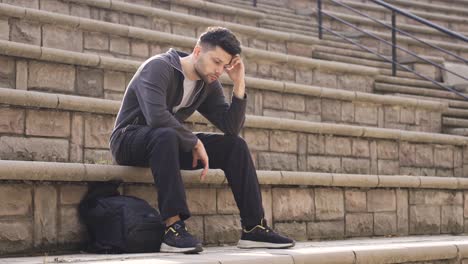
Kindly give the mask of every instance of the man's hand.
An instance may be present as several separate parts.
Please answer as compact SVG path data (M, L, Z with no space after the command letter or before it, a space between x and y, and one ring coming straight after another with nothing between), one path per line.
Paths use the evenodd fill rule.
M204 167L204 168L201 174L200 179L203 181L206 177L209 167L209 163L208 156L204 147L203 143L198 139L198 140L195 146L192 151L193 157L192 167L195 168L197 165L199 160L201 161Z
M232 58L230 65L226 67L226 71L229 77L233 82L234 84L233 92L235 96L241 99L243 99L245 94L245 67L241 58L240 55L237 55Z

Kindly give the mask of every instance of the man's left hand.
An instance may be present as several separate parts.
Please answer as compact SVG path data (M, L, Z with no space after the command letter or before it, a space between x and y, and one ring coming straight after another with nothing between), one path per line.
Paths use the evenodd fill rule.
M226 71L230 79L233 81L234 85L244 82L245 74L245 68L242 60L240 56L241 55L235 55L231 61L231 63L226 67Z

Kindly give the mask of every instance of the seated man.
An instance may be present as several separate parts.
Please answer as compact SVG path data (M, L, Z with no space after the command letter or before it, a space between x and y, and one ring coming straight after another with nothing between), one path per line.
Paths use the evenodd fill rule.
M140 66L127 87L110 140L110 146L113 157L119 165L150 166L158 192L159 211L166 224L166 229L161 248L161 252L178 252L191 253L203 251L200 242L187 231L183 221L190 217L180 170L185 169L203 168L200 176L203 181L209 168L219 168L224 171L239 209L243 230L238 246L242 248L286 248L294 246L294 241L278 234L268 227L264 217L261 194L254 165L247 144L238 135L244 123L247 97L245 93L245 74L244 65L240 56L241 50L240 43L230 30L214 26L201 35L191 54L187 54L170 48L168 52L151 57ZM196 110L199 112L225 134L194 133L181 124ZM218 79L225 70L234 84L232 102L228 104L223 93L223 88Z

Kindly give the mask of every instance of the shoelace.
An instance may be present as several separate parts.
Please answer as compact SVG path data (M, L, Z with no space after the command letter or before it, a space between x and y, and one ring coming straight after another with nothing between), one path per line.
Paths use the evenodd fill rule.
M176 236L184 237L189 235L187 228L184 226L181 227L176 230L176 229L171 226L172 227L167 228L167 230L165 232L166 235L169 231L172 231L175 235Z

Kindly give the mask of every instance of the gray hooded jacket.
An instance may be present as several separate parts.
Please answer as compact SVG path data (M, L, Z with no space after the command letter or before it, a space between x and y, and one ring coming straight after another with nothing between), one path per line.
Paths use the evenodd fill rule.
M233 96L231 104L226 102L221 83L217 80L207 85L203 80L197 81L191 102L188 106L180 109L176 113L172 112L173 107L179 105L183 96L183 86L184 78L181 65L180 58L189 55L170 48L168 52L151 57L140 66L127 87L110 139L110 147L113 154L117 151L121 142L120 131L130 125L145 125L155 128L173 128L177 133L179 139L181 150L186 152L192 150L197 141L197 137L181 123L197 110L220 130L226 134L238 135L245 121L246 95L243 100Z

